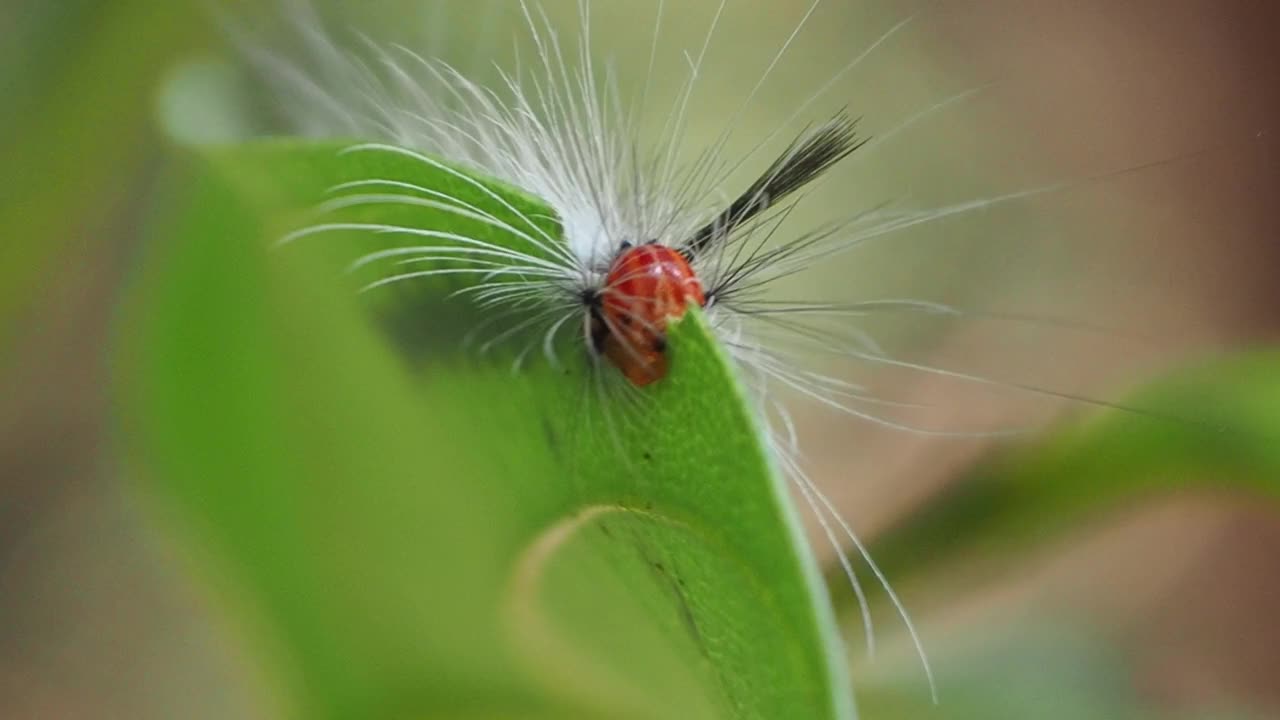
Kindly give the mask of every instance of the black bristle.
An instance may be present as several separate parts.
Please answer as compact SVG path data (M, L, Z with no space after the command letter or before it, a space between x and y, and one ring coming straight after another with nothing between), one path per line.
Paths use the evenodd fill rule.
M859 138L856 133L856 120L842 112L831 120L817 128L807 132L793 142L781 156L771 164L764 174L712 221L697 231L680 249L686 257L693 258L718 241L726 237L739 227L774 206L783 199L811 182L866 143L867 139Z

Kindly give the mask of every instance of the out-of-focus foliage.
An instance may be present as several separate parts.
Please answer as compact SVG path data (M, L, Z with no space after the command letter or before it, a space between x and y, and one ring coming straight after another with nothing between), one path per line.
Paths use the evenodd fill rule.
M1026 549L1048 541L1101 514L1151 497L1187 489L1232 490L1254 495L1273 505L1280 494L1280 356L1273 352L1256 352L1216 361L1153 384L1129 400L1132 411L1110 412L1086 422L1069 425L1045 442L1008 455L949 492L939 495L894 533L882 539L881 551L886 562L904 571L954 559L956 553ZM937 552L921 555L920 547L935 547Z
M12 34L6 29L5 52L12 55L0 70L0 87L5 87L5 101L0 112L0 225L5 239L0 244L0 360L9 355L9 326L19 317L33 312L48 277L70 260L111 235L110 221L137 199L138 186L147 162L153 159L154 98L161 78L180 51L188 51L209 29L196 5L185 2L159 3L148 0L124 0L109 3L76 0L64 3L24 3L17 10Z

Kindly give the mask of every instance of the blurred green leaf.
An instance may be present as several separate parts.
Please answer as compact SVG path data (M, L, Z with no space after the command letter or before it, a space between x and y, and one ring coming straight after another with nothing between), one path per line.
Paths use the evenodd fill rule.
M966 626L937 657L939 702L931 705L928 692L916 675L893 667L888 674L878 672L874 662L861 676L859 705L866 718L936 718L940 720L1077 720L1083 718L1103 718L1110 720L1243 720L1268 716L1234 704L1230 698L1221 698L1215 706L1180 712L1163 705L1134 685L1134 671L1127 653L1118 648L1106 633L1075 620L1034 616L1019 618L1004 616Z
M866 717L887 718L933 717L942 720L1077 720L1081 718L1105 718L1109 720L1136 720L1151 718L1132 687L1122 655L1101 636L1077 625L1065 626L1042 619L1017 621L1008 620L970 627L938 657L939 704L930 704L928 690L917 681L918 674L897 672L890 676L879 675L859 693L861 708Z
M103 241L112 232L111 223L136 190L154 140L151 97L171 58L189 49L208 28L196 3L136 0L102 3L75 1L68 3L32 3L21 11L22 26L15 28L15 61L0 72L0 86L6 89L5 107L0 113L0 157L4 157L4 173L0 177L0 228L6 240L0 243L0 360L9 353L9 325L30 309L48 274L63 260Z
M339 154L339 146L283 142L208 152L175 175L125 318L119 363L126 439L160 513L233 600L255 645L272 654L283 691L306 717L654 717L817 718L853 716L846 669L829 606L786 492L762 449L756 425L725 359L696 312L672 329L673 372L660 384L637 392L609 368L594 372L576 340L560 350L561 366L540 359L514 374L511 361L525 343L484 354L462 349L464 336L493 318L448 293L461 286L454 275L359 299L341 269L353 256L397 239L368 233L314 235L273 250L271 241L301 223L322 221L306 211L339 183L381 177L450 193L516 225L522 221L494 198L443 170L391 153ZM440 229L501 241L506 233L429 206L348 207L342 219ZM551 212L515 190L489 183L485 186L525 214Z
M981 549L1032 548L1096 515L1151 495L1189 489L1228 490L1255 494L1275 500L1280 494L1280 352L1255 352L1213 362L1155 384L1128 401L1127 406L1146 409L1142 413L1112 412L1062 430L1045 443L1015 451L940 496L877 544L880 557L900 573Z

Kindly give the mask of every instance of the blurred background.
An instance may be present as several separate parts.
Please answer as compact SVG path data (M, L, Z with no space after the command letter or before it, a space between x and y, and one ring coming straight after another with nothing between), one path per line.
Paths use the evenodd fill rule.
M817 190L804 212L817 221L840 209L904 198L926 208L1070 180L1071 187L876 244L824 272L825 289L837 298L916 297L990 311L1092 323L1107 331L977 318L876 318L872 330L902 356L1013 382L1116 402L1153 378L1220 357L1267 348L1280 340L1280 225L1275 118L1280 98L1280 9L1244 0L876 3L830 0L803 34L746 116L734 142L743 147L787 118L836 71L905 17L915 18L812 106L809 119L847 105L873 136L891 133L916 111L975 88L978 95L896 133L893 141ZM111 387L113 325L174 146L286 131L267 91L253 83L202 6L156 0L8 0L0 9L0 159L0 608L0 718L273 717L274 701L214 600L188 579L122 472ZM812 472L867 541L884 538L886 564L922 628L942 674L984 671L1046 701L1094 682L1155 717L1197 717L1221 710L1280 717L1280 640L1273 613L1280 604L1280 520L1274 500L1234 489L1252 469L1233 463L1130 469L1177 489L1076 516L1060 532L1013 534L893 575L931 509L987 477L1039 469L1052 459L1053 437L1097 408L1037 394L925 376L834 367L898 399L928 403L913 422L976 435L944 440L815 412L798 415ZM731 2L693 107L690 136L713 138L808 4ZM357 16L366 31L437 48L460 64L509 55L513 18L453 3L391 2L332 9ZM643 65L648 40L632 29L653 22L650 4L598 2L595 15L597 48ZM837 591L859 673L891 702L899 661L894 652L863 666L855 612ZM681 3L666 40L672 48L697 47L716 6L701 0ZM1013 426L1046 428L1046 434L984 440L982 431ZM1061 717L1111 717L1086 698ZM1033 680L1022 677L1032 665L1053 670ZM555 6L552 16L570 23L573 9ZM815 535L826 566L835 556Z

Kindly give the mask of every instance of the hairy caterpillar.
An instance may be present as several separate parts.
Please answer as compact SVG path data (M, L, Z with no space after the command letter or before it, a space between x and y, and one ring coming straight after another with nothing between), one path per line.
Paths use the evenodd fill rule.
M814 357L834 357L968 382L997 385L984 377L895 358L849 320L891 310L960 316L955 306L918 299L778 301L774 288L796 273L808 272L869 241L1061 190L1069 184L1057 183L912 211L872 198L824 224L797 224L797 198L825 172L968 100L977 91L964 87L913 110L879 132L861 136L849 114L819 111L837 80L854 71L911 26L912 14L889 23L795 104L784 122L738 154L727 150L743 116L825 4L820 0L796 9L793 27L766 53L767 66L704 152L687 159L688 111L727 7L716 4L703 40L689 49L687 76L671 104L661 106L645 83L628 93L610 68L599 66L591 38L593 4L579 3L577 24L562 25L535 3L517 8L534 50L532 61L482 82L453 66L405 48L372 46L361 59L329 39L301 6L294 11L321 72L312 76L272 57L260 58L298 103L302 128L375 140L351 151L396 153L428 163L436 156L476 168L544 198L558 213L564 246L531 221L503 228L523 241L528 252L474 242L420 246L361 258L362 266L446 257L475 278L474 298L495 308L525 303L541 308L525 331L538 327L542 346L569 334L621 372L637 386L660 381L665 370L664 324L691 304L702 306L772 423L771 446L834 547L853 543L897 605L923 658L923 648L903 608L845 520L801 466L791 416L778 398L780 391L887 427L921 433L970 435L897 421L889 410L910 409L812 363ZM372 179L340 188L339 204L433 201L488 222L496 220L453 199ZM679 8L656 5L648 77L651 82L664 25ZM637 112L663 106L656 140L645 146ZM434 271L390 271L374 288L429 277ZM863 595L850 560L838 557L859 599ZM290 235L294 240L329 228L319 224ZM744 183L738 177L743 167L765 165ZM633 282L653 270L659 278L640 289ZM783 146L766 157L764 148L779 143Z

